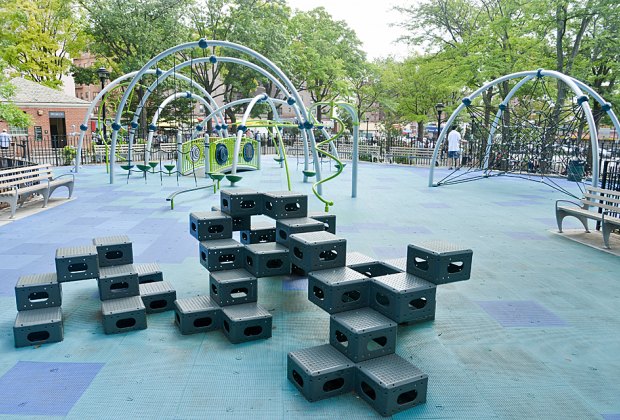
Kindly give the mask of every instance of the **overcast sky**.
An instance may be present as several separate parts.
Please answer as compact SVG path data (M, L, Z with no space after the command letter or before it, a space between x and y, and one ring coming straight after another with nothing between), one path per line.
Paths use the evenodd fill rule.
M335 20L344 20L357 34L359 38L363 43L363 48L371 59L392 55L398 58L405 58L408 54L407 47L403 44L395 44L395 40L405 32L400 27L391 27L390 23L402 21L402 15L390 9L395 5L405 5L412 4L415 0L378 0L373 1L367 0L288 0L288 4L293 8L306 11L318 7L323 7L332 15Z

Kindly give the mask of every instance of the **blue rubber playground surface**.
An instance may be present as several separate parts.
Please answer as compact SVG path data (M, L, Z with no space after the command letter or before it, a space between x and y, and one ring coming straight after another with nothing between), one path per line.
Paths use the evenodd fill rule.
M437 287L436 320L398 328L397 353L429 375L427 403L393 416L399 419L620 419L620 257L555 235L554 200L568 197L543 184L505 177L428 189L426 168L361 163L357 198L351 198L350 164L342 176L326 184L323 193L337 204L331 210L337 217L337 235L347 238L347 249L385 260L404 258L408 244L435 239L453 242L474 250L471 280ZM64 342L15 349L12 328L17 313L13 288L20 275L53 272L55 251L57 247L89 245L93 237L126 234L133 240L135 263L157 262L181 299L208 293L208 273L198 262L198 243L188 232L189 212L207 211L220 200L208 189L176 197L174 211L164 199L175 190L194 187L194 178L163 177L152 175L146 180L135 174L127 183L119 168L115 185L109 185L104 166L85 166L76 177L75 199L24 218L0 225L0 418L143 419L294 419L381 418L371 407L353 393L314 403L307 402L286 378L286 353L328 342L329 315L308 301L304 277L260 278L258 302L273 315L273 337L233 346L220 331L183 336L174 325L172 312L149 315L147 330L111 335L104 335L96 280L63 283ZM260 171L244 173L239 187L267 191L286 190L285 172L267 155ZM292 161L293 191L309 194L310 210L322 210L322 204L311 194L311 184L303 182ZM567 218L567 227L578 227L575 219ZM565 182L565 187L577 193L577 187ZM53 197L61 198L66 193L59 189ZM198 177L199 186L211 183ZM69 168L55 168L58 175Z

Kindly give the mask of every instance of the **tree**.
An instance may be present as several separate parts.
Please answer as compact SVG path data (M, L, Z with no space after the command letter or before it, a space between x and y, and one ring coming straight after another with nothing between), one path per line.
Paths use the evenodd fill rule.
M0 61L0 120L6 121L8 125L16 127L24 128L32 125L32 120L30 116L21 110L11 102L12 96L13 98L15 88L9 81L4 72L6 65L1 59Z
M327 11L323 8L317 8L310 11L297 13L291 20L290 30L291 46L291 55L295 58L292 63L293 80L299 90L306 89L314 102L324 102L336 99L340 96L347 97L352 89L346 78L355 78L361 65L365 60L365 54L360 50L361 43L354 31L350 29L344 21L334 21ZM317 118L321 120L322 108L317 107Z
M367 113L374 109L378 103L379 98L382 92L380 80L381 74L381 63L378 61L373 63L366 62L362 63L358 71L349 77L349 82L351 86L351 99L356 108L358 120L361 121Z
M106 0L77 0L86 11L88 25L86 30L92 40L89 46L91 52L108 60L108 65L118 74L124 74L138 70L152 58L161 52L182 42L186 42L190 34L184 23L192 0L128 0L124 1ZM147 112L142 112L140 124L143 135L146 135L147 125ZM157 65L164 70L173 65L175 58L170 58ZM144 95L144 89L138 85L136 90L138 102Z
M77 54L84 45L85 39L80 22L80 13L72 1L60 0L16 0L3 2L0 11L0 44L2 48L0 56L16 74L21 74L31 80L56 89L62 85L61 77L67 73L71 63L69 56Z

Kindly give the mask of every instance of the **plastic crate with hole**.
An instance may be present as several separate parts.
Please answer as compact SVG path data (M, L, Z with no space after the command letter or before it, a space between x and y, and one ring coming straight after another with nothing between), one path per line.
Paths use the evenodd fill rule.
M105 334L112 334L145 329L147 328L146 309L144 304L140 296L122 298L103 301L101 307L103 322L103 326Z
M341 267L345 266L346 258L346 240L325 231L319 232L311 232L291 235L290 240L291 262L303 270L307 273L313 271Z
M252 223L251 229L247 230L240 230L240 242L246 245L259 243L274 242L276 241L276 230L274 222L260 222L256 223Z
M15 286L15 296L18 311L48 308L49 307L59 307L62 303L62 286L57 281L57 277L55 273L47 273L43 274L38 274L21 276Z
M272 315L266 310L256 303L245 304L222 307L222 330L232 344L236 344L254 340L270 338L272 334Z
M375 262L370 262L351 264L347 264L348 267L355 271L368 277L375 277L388 275L403 272L398 268L381 261L373 261Z
M355 389L359 396L374 408L381 416L390 416L426 402L428 382L428 376L419 369L398 355L394 354L358 363L357 367Z
M253 302L257 302L257 289L258 283L256 277L244 269L236 269L232 270L227 270L210 273L210 298L220 306L227 306Z
M176 291L171 284L165 281L156 282L140 284L139 287L140 296L145 306L147 314L165 312L173 309L176 298Z
M232 238L232 217L221 212L212 211L210 212L191 212L189 218L189 226L190 234L199 241L223 239Z
M290 235L295 234L309 232L317 232L324 231L324 224L317 220L307 217L298 218L282 219L276 221L276 242L285 246L290 247Z
M370 307L398 323L426 321L435 319L436 301L436 285L428 281L407 273L398 273L372 278L370 288Z
M222 239L210 241L201 241L199 247L199 253L200 263L211 272L216 271L243 268L244 263L243 260L245 246L233 239Z
M364 308L333 314L330 319L330 344L356 363L394 353L396 344L397 326L395 322L370 308Z
M183 335L199 333L217 330L221 327L222 315L221 308L207 296L198 296L189 298L178 299L174 302L175 318L175 323Z
M133 264L133 253L132 242L127 235L113 235L115 236L99 237L93 239L93 243L97 250L98 256L99 267L106 267L118 265Z
M140 295L139 288L139 280L138 273L133 264L126 264L128 265L104 267L100 269L98 284L99 294L102 301Z
M356 368L354 363L329 344L299 350L288 353L287 360L287 376L290 382L294 384L308 401L313 402L349 392L354 389Z
M62 311L60 307L48 307L50 308L37 309L18 312L13 328L15 347L22 347L47 343L59 342L63 340L63 328Z
M58 248L56 251L55 262L57 279L58 283L88 279L96 279L99 275L99 268L97 248L94 246L82 246Z
M370 283L367 277L347 267L340 267L331 269L308 272L308 299L315 304L330 314L367 307L369 303L369 295Z
M472 258L473 251L447 242L437 240L425 242L416 245L411 243L408 247L407 256L407 272L438 285L466 280L470 278Z
M220 210L225 213L231 216L249 216L262 214L263 200L263 195L255 190L247 189L225 189L220 191Z
M278 192L271 192L263 193L263 214L277 220L281 219L307 217L308 211L308 200L307 195L289 191L280 191Z
M281 244L271 242L269 243L263 243L247 245L245 249L244 264L245 269L256 277L270 277L274 276L287 275L291 273L291 262L289 249Z
M336 215L334 214L322 212L309 212L308 217L319 221L324 224L324 230L336 235Z
M134 263L134 267L137 271L140 284L145 284L155 282L159 282L163 281L163 273L160 267L157 263Z

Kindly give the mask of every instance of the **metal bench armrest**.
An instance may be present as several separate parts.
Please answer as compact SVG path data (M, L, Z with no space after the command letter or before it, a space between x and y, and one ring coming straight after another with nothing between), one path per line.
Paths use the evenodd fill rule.
M66 174L62 174L56 177L52 178L52 181L56 180L62 177L69 176L71 176L73 181L75 180L75 175L72 173L64 173Z
M559 203L567 203L575 205L579 207L579 208L583 208L581 204L573 201L560 199L561 200L556 200L555 207L557 213Z

